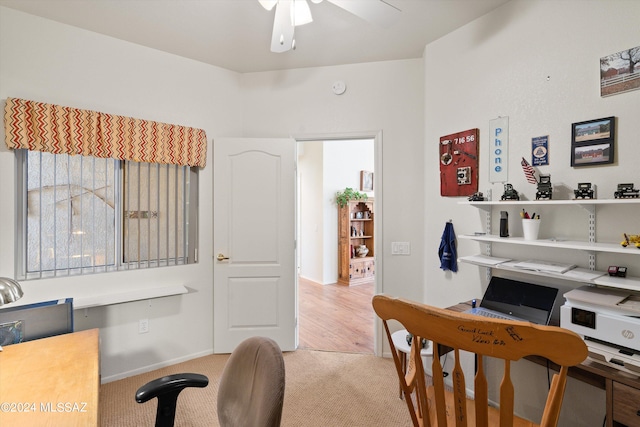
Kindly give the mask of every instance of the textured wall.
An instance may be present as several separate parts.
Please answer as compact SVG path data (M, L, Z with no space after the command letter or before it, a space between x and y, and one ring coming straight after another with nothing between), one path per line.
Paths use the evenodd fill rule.
M536 168L538 172L551 174L555 198L569 198L578 182L592 182L598 185L599 198L612 198L617 183L629 181L640 185L637 161L640 156L637 131L637 119L640 113L640 90L601 99L599 86L601 57L636 46L640 43L637 20L640 15L640 2L630 0L608 1L557 0L553 1L524 1L514 0L458 30L428 45L425 50L425 214L426 220L425 247L425 301L442 307L481 296L486 283L484 269L462 263L457 275L440 271L438 260L430 255L437 246L446 220L452 219L457 234L468 234L484 229L484 214L475 208L459 205L458 201L466 198L440 198L438 144L440 136L476 127L480 129L480 191L493 191L493 199L499 199L503 192L502 185L488 183L489 121L500 116L509 116L509 181L528 200L535 199L536 186L527 183L519 163L523 155L530 160L531 138L544 135L549 135L549 165ZM614 165L577 168L570 167L571 123L609 116L616 116L618 120L616 158ZM561 426L601 426L604 413L604 393L584 385L585 391L574 392L574 385L570 385ZM577 206L541 211L544 220L540 232L543 238L569 236L587 238L588 214ZM623 229L636 229L638 222L630 213L608 207L598 211L597 236L599 240L617 242ZM534 254L506 245L494 245L494 254L512 257L523 256L563 260L587 267L587 253L541 250ZM518 410L525 415L536 416L541 406L533 391L546 388L546 375L527 365L532 374L527 377L525 398L519 402ZM637 264L637 258L598 256L598 269L605 269L609 262L630 265ZM471 255L481 252L481 244L467 240L458 240L459 255ZM518 222L511 220L513 236L521 232ZM557 282L562 290L579 285ZM539 282L545 279L523 276L524 280Z

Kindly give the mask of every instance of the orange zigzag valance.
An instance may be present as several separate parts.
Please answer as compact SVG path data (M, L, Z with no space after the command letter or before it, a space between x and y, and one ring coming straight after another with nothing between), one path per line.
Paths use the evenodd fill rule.
M195 166L205 167L206 162L207 140L205 130L168 124L42 103L15 98L7 98L4 117L6 145L12 149L25 149L60 154L65 153L73 155L77 154L102 158L111 158L141 162Z

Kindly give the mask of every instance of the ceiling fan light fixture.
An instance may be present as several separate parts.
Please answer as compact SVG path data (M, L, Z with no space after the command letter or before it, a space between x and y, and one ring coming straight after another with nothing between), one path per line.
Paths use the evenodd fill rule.
M296 49L296 45L294 35L296 26L304 25L313 21L309 5L307 0L257 0L265 9L269 11L275 8L275 15L271 43L271 52L280 53Z
M291 21L293 26L297 26L304 25L313 21L310 9L308 4L306 0L293 0L291 10Z
M271 47L271 51L275 53L280 53L285 52L291 49L292 41L294 37L294 27L291 21L293 2L293 0L279 0L275 10L275 15L272 36Z

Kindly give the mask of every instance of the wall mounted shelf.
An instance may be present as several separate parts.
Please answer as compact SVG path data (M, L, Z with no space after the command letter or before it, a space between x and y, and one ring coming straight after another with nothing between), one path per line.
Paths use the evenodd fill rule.
M640 249L630 246L624 247L618 243L596 242L595 229L597 218L597 207L601 205L617 205L621 207L640 208L640 199L581 199L579 200L554 200L534 201L530 200L514 201L460 201L459 204L471 206L486 212L486 234L458 235L458 239L467 239L486 243L484 254L465 257L459 257L459 261L488 268L488 277L491 273L491 269L510 271L533 275L551 277L588 284L634 290L640 290L640 277L611 277L605 272L595 271L596 253L609 253L631 255L640 258ZM556 239L525 240L521 237L502 237L491 234L491 228L493 208L499 206L525 207L530 206L580 206L588 213L588 241ZM577 268L563 274L541 271L525 270L514 266L517 261L499 259L491 256L492 244L519 245L533 247L553 248L586 252L589 256L589 269Z
M521 237L508 237L504 238L496 235L461 235L457 238L474 240L483 242L498 243L544 247L574 250L579 250L591 253L600 252L632 254L640 255L640 250L633 247L623 247L618 243L593 243L585 241L580 241L556 239L525 240Z

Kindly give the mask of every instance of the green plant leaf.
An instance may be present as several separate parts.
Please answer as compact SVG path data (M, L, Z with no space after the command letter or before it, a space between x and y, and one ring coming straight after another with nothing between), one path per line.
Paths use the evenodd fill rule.
M367 194L359 192L347 186L344 191L338 191L336 194L336 203L341 207L345 207L348 203L349 200L367 200L368 196Z

